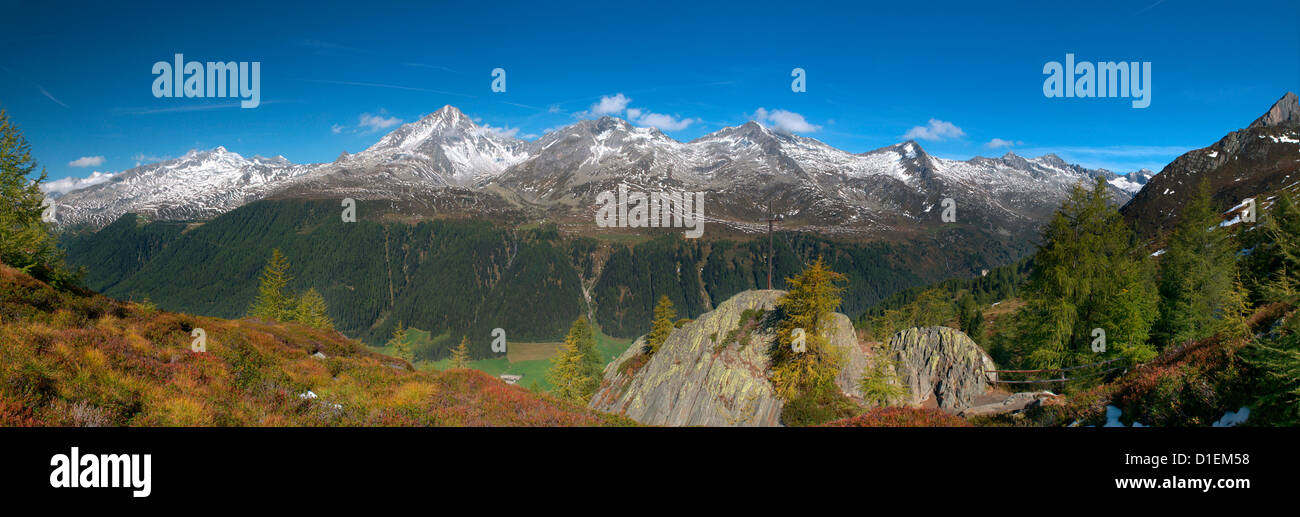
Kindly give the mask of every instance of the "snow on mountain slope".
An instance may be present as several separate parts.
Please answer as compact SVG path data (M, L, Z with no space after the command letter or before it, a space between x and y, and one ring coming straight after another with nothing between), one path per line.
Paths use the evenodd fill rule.
M389 133L368 149L340 160L337 165L353 168L383 168L389 171L403 171L409 176L443 185L455 185L466 186L495 176L507 167L527 158L524 141L503 134L490 128L477 125L455 107L448 105L414 122L406 124Z
M1146 184L1120 212L1133 221L1141 236L1154 236L1175 226L1180 211L1203 185L1208 189L1215 203L1230 207L1248 198L1294 186L1300 176L1300 101L1294 93L1286 93L1268 111L1245 128L1229 133L1208 147L1192 150L1174 159Z
M105 226L123 214L133 212L161 219L179 220L212 218L263 196L284 180L307 173L312 167L293 164L281 156L273 158L256 157L247 159L222 147L207 151L193 150L180 158L139 166L114 175L109 181L69 193L54 200L56 223L62 225L87 224L95 228Z
M1126 174L1118 175L1108 180L1110 184L1131 194L1135 194L1145 186L1156 173L1148 169L1144 168L1138 171Z
M521 200L531 209L589 209L596 194L622 183L641 189L668 189L710 192L710 211L721 220L752 221L773 206L806 224L888 226L934 216L930 210L947 196L972 209L975 222L1001 228L1005 219L1025 222L1056 206L1072 185L1099 177L1110 179L1121 202L1133 191L1127 177L1068 164L1053 155L1027 159L1012 155L963 161L932 157L913 140L855 155L817 140L768 128L756 122L725 128L688 142L680 142L653 128L639 127L614 117L580 121L527 142L477 124L454 106L445 107L394 130L360 153L342 155L332 163L295 165L282 158L249 160L221 148L124 171L103 184L73 192L58 200L58 224L103 227L126 211L164 219L206 219L266 196L354 197L360 199L446 198L461 206L489 206L499 211Z

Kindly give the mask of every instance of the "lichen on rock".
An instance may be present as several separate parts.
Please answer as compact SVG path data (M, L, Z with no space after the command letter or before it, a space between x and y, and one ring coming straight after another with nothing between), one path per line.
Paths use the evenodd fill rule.
M923 328L911 328L900 331L890 338L888 350L897 355L899 374L909 389L912 404L921 405L933 396L939 408L954 412L970 407L981 396L988 392L992 381L996 381L996 374L988 372L997 369L992 360L980 346L959 330L947 327L936 326Z
M625 415L644 424L678 426L779 426L783 402L775 393L769 378L768 350L775 338L766 322L747 332L745 343L726 342L728 336L743 323L745 311L765 311L769 315L785 292L778 290L753 290L742 292L672 332L657 352L635 371L621 366L627 361L644 360L644 340L640 339L604 370L602 384L590 404L593 409ZM826 332L830 343L844 350L844 362L836 382L847 395L861 397L859 380L868 361L864 348L859 346L849 317L836 313Z

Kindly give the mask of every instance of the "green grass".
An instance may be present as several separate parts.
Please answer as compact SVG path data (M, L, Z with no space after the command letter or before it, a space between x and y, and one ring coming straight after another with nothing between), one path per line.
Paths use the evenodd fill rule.
M538 390L549 391L552 387L546 379L546 373L551 365L550 359L543 359L512 362L504 357L471 361L470 368L482 371L496 377L504 374L523 375L520 385L532 389L536 386ZM632 344L633 340L608 336L596 328L595 337L598 349L605 364L610 363L623 353ZM446 370L451 362L447 357L436 361L419 361L413 364L420 370ZM412 344L416 345L443 338L444 336L429 337L429 333L418 329L409 329ZM367 346L370 351L387 355L394 355L390 347L381 347Z

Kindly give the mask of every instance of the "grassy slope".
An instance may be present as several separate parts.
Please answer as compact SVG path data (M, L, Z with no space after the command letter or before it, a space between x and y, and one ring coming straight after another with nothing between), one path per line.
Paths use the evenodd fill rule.
M597 413L508 385L477 370L411 371L404 361L371 352L360 343L336 333L289 324L272 324L251 320L228 320L162 312L141 304L119 302L95 294L60 292L12 268L0 265L0 425L116 425L161 426L196 425L269 426L328 425L433 425L580 426L629 424L626 419ZM207 331L207 353L191 352L192 328ZM303 398L308 390L318 397Z

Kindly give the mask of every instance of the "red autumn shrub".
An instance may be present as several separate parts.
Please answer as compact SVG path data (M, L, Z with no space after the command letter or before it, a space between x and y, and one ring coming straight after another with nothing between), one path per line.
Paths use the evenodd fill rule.
M934 408L890 407L885 407L872 410L860 416L834 421L823 425L823 427L968 427L972 425L964 419Z

